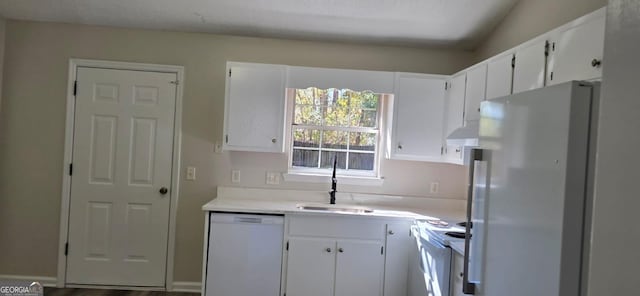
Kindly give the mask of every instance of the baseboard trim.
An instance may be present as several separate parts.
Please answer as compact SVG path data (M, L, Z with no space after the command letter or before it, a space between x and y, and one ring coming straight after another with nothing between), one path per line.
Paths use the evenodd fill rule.
M197 293L201 293L201 289L202 285L201 282L186 282L176 281L178 282L173 282L173 287L171 291L176 292L186 292Z
M18 275L0 275L0 279L16 280L27 281L33 281L38 282L44 286L47 287L56 287L57 283L57 278L55 277L34 276Z

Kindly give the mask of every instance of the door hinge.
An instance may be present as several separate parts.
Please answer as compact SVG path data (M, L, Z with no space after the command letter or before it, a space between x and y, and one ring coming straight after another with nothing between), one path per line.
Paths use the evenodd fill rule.
M516 62L516 57L517 56L513 55L512 60L512 65L511 63L512 68L515 68Z
M77 94L77 81L78 80L74 81L73 91L73 95L76 96Z
M381 255L385 254L384 253L384 246L381 246Z
M286 247L287 252L289 249L289 243L287 240Z
M545 44L545 57L548 57L549 55L550 46L550 42L548 41L546 41Z
M228 134L226 135L225 136L225 143L228 143L229 142L229 138Z
M232 75L232 71L233 70L229 69L229 74L228 74L230 78Z
M72 176L73 172L73 165L71 162L69 165L69 175Z
M67 243L69 242L65 243L65 248L64 255L67 256L68 254L69 244Z
M556 45L556 44L554 41L552 44L552 51L555 51Z
M553 80L554 78L554 72L551 72L550 75L550 80Z

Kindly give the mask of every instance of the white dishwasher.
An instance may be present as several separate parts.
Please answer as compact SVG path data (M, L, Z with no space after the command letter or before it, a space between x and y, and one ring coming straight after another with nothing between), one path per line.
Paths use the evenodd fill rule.
M205 296L244 296L251 295L280 296L281 273L283 246L284 216L241 214L212 212L210 218Z

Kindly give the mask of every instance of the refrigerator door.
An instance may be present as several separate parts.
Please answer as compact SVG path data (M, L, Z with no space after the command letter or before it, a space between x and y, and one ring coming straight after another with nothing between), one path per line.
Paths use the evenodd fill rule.
M483 223L479 221L474 223L474 231L483 225L484 243L483 260L471 260L470 272L480 263L483 272L472 276L482 279L476 287L476 295L499 296L570 296L579 295L585 192L587 173L590 122L593 86L587 83L571 82L484 102L481 108L480 143L484 155L490 155L486 179L488 183L484 199L485 215Z

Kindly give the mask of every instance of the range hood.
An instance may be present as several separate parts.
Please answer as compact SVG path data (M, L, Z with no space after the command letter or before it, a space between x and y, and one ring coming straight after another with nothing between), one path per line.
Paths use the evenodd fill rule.
M448 135L446 139L447 145L452 146L459 146L476 147L478 146L479 130L479 121L467 121L464 126L455 130Z

